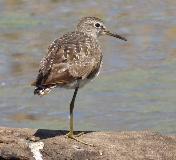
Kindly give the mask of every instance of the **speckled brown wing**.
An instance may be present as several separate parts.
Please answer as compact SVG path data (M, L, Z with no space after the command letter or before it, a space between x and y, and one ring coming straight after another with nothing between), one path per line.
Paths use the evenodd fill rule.
M36 82L36 86L49 86L56 85L63 86L71 83L78 79L83 79L94 73L97 69L97 66L100 65L101 59L101 55L99 51L100 49L98 43L93 42L94 40L87 36L83 33L79 32L73 32L65 35L59 39L57 39L49 46L48 51L48 55L43 58L41 62L40 67L39 73Z
M48 48L48 53L42 60L40 64L39 74L38 74L36 82L36 86L47 86L49 87L53 85L63 85L72 81L74 81L74 77L71 76L68 71L68 62L66 57L66 53L63 46L62 45L60 40L58 39L56 39Z

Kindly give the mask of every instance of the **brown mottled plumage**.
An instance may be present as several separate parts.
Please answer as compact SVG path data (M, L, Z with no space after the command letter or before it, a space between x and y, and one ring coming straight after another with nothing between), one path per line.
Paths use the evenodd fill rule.
M95 77L99 71L101 65L102 59L102 53L98 39L99 36L103 35L107 35L115 37L126 41L127 40L119 35L115 34L108 31L105 26L102 20L98 18L94 17L85 17L80 20L77 26L75 31L68 33L64 35L60 38L54 40L48 48L48 54L41 60L39 72L36 81L32 84L36 87L33 94L44 95L47 93L53 88L57 87L61 87L70 88L75 90L70 106L70 131L67 137L74 139L78 141L73 135L73 113L74 103L78 89Z
M43 58L41 62L38 76L36 82L36 86L40 88L42 88L42 90L38 90L38 88L36 88L36 92L37 94L41 94L45 92L45 89L55 86L65 87L70 88L75 88L75 86L78 86L78 81L84 80L88 77L93 78L96 73L95 72L100 65L102 57L102 55L100 47L96 39L82 32L78 32L76 31L64 35L64 36L60 38L55 40L49 47L48 50L48 55Z

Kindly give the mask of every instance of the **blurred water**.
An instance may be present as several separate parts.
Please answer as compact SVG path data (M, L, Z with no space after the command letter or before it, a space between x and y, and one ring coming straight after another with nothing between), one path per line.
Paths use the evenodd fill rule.
M81 17L90 15L97 16L103 19L112 31L124 34L129 39L127 43L107 37L102 37L101 40L104 52L104 64L100 76L89 84L79 92L76 103L75 112L76 129L83 130L141 130L148 129L161 132L165 134L176 134L176 27L176 1L170 0L165 1L155 0L144 1L136 0L132 1L112 0L107 1L95 0L74 1L68 0L33 0L29 1L23 0L2 0L0 3L0 126L25 127L59 129L68 129L68 124L69 102L73 93L73 90L56 89L47 96L41 98L33 95L33 89L30 85L37 75L39 62L46 53L47 47L55 38L60 36L64 33L72 30Z

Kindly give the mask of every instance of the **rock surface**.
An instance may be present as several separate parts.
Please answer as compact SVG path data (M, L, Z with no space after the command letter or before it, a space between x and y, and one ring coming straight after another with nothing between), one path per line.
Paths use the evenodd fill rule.
M74 160L176 160L176 136L164 136L157 133L152 132L148 131L136 132L87 132L83 135L79 137L79 139L94 145L94 147L85 145L70 139L65 138L64 134L68 132L64 131L38 129L28 129L10 128L0 127L0 160L8 159L9 160Z

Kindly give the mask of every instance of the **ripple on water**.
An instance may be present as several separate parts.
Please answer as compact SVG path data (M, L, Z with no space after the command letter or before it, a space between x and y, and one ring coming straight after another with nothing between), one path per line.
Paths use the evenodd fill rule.
M68 125L69 102L74 91L70 90L57 89L45 97L41 98L33 95L33 88L29 85L35 78L38 71L39 60L47 53L47 47L53 40L74 27L80 17L93 15L103 18L107 25L112 31L124 34L128 40L127 44L111 38L101 38L104 57L104 64L100 76L90 84L80 90L76 101L75 114L76 128L80 130L137 130L150 129L164 133L176 134L176 109L175 105L176 85L176 28L175 26L176 2L172 0L164 1L155 0L155 1L126 1L117 0L103 1L98 0L94 1L91 0L71 2L73 1L46 0L41 3L40 1L4 1L0 2L0 39L1 43L0 50L0 118L1 116L0 125L16 127L51 128L52 129L66 129Z

